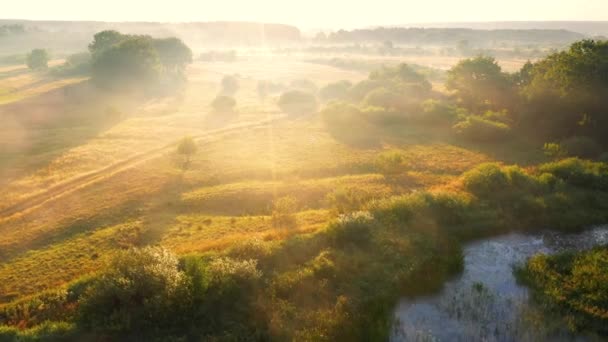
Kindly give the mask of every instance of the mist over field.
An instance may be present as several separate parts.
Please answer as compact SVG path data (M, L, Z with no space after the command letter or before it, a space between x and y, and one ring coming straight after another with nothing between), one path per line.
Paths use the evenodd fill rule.
M127 2L119 13L104 7L93 11L83 4L65 0L49 5L26 1L8 6L0 25L0 341L603 341L608 334L608 26L597 14L607 7L600 1L525 4L518 0L506 5L464 0L459 4L437 0L417 5L380 0L377 4L310 1L306 6L269 0L256 3L234 1L213 5L180 0L170 4Z

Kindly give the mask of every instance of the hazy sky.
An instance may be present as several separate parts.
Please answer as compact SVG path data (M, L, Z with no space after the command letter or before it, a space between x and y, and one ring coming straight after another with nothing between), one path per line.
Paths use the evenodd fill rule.
M420 22L462 21L559 20L608 20L608 0L406 0L300 0L296 1L282 0L219 0L215 1L193 0L174 0L170 1L150 0L17 0L4 3L0 14L2 18L68 20L135 21L168 21L173 22L188 21L242 20L286 23L293 24L306 28L317 27L353 27L375 25L391 25Z

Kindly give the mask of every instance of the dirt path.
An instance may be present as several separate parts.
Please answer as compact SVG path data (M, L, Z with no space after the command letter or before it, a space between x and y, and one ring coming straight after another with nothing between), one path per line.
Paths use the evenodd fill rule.
M0 220L4 220L14 215L34 208L71 192L85 187L110 177L125 170L132 168L141 163L156 157L175 148L178 143L177 141L167 145L138 154L100 169L85 173L68 180L55 185L40 193L27 198L0 211ZM192 136L200 145L201 141L228 134L232 134L247 129L257 128L265 126L273 122L284 119L284 117L275 117L251 123L247 123L211 130L199 135Z

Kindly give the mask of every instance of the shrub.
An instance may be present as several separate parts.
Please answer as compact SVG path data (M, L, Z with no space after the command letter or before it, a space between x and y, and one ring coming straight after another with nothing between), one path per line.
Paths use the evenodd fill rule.
M413 116L413 118L416 122L428 124L449 124L453 123L457 116L457 109L453 106L441 101L432 99L427 99L422 104L422 114Z
M367 94L376 89L381 88L384 86L383 82L372 80L363 80L351 87L349 91L349 97L353 100L358 102L362 100Z
M349 91L353 84L349 81L343 80L337 82L331 83L322 88L319 92L319 96L322 101L327 102L331 100L339 100L343 101L348 99Z
M429 206L425 194L421 193L414 193L406 195L393 197L372 203L371 208L374 218L385 223L407 223L417 215L421 214L427 210Z
M281 110L291 116L298 116L302 115L311 114L317 111L318 104L315 96L310 93L297 90L292 90L294 91L289 91L282 94L279 99L278 104Z
M336 221L329 225L327 231L327 235L330 241L335 245L342 248L348 245L364 246L370 243L372 236L373 227L375 225L373 217L369 212L356 212L349 214L343 215Z
M393 150L380 153L376 158L375 164L378 171L385 175L392 176L404 172L406 159L405 155L400 151Z
M66 62L62 65L55 68L52 71L53 75L62 76L81 75L90 73L91 69L92 61L91 54L88 52L83 52L70 55L66 58Z
M466 172L463 176L463 182L466 189L477 196L488 197L492 197L505 191L510 186L508 176L499 165L492 163L488 163L477 166L473 169Z
M238 260L258 260L263 259L267 257L271 254L272 250L269 243L263 241L257 238L253 238L247 240L243 242L238 243L229 250L228 255Z
M382 107L373 107L369 106L360 109L361 118L372 123L381 127L384 126L384 127L389 126L393 124L402 123L406 118L403 113L401 113L396 110L388 108Z
M372 107L380 107L388 109L398 110L402 110L407 107L404 98L399 94L395 92L382 87L383 88L378 88L371 91L366 95L362 102L364 105Z
M280 228L291 228L296 227L297 223L295 215L297 211L298 202L296 198L291 196L287 196L278 199L273 202L272 217L272 222L273 226Z
M234 286L236 282L244 281L245 282L254 281L260 278L262 274L257 268L257 262L254 260L237 260L229 258L221 257L213 260L209 263L210 286L214 286L220 289Z
M595 162L573 158L569 158L557 162L549 163L543 165L538 168L541 173L549 173L569 184L596 190L604 190L608 189L608 165L600 162Z
M567 155L571 157L575 157L586 158L590 159L598 157L602 151L601 146L592 139L588 137L579 136L575 136L562 141L560 145Z
M104 333L119 334L124 337L134 335L148 335L155 331L161 330L172 323L170 318L174 315L179 315L174 305L180 288L185 282L184 274L178 270L178 260L165 249L158 247L147 247L142 249L132 249L118 253L112 260L108 268L103 275L88 288L79 301L79 321L85 328Z
M236 101L233 97L225 95L219 95L212 101L211 106L214 111L218 113L233 113L236 105Z
M503 141L511 134L511 128L507 125L503 123L489 120L478 116L468 116L465 120L460 122L453 126L453 128L457 133L465 138L473 141L482 142Z

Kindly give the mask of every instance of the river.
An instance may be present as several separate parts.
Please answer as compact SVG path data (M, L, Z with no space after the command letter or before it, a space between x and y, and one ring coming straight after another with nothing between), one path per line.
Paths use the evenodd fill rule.
M470 243L464 247L464 269L462 273L447 283L439 293L430 296L401 299L395 311L395 321L391 338L391 342L412 341L566 341L595 341L594 337L583 335L575 335L566 330L560 320L548 317L529 300L528 288L518 284L513 274L513 266L522 263L529 257L539 253L553 253L570 250L581 250L608 243L608 226L602 226L574 234L567 234L549 231L534 235L527 235L515 233L499 236Z

